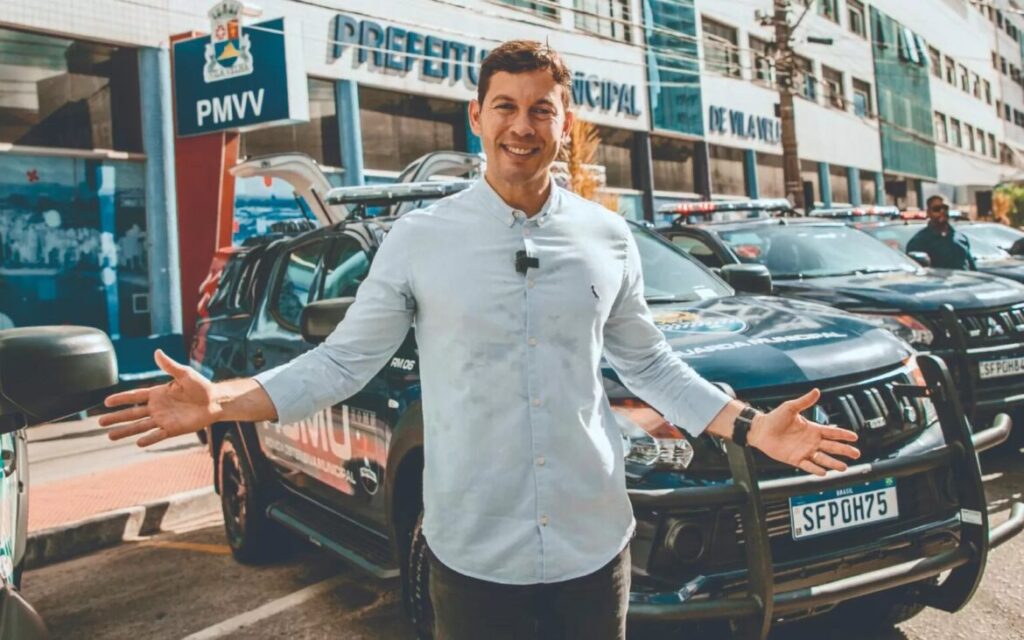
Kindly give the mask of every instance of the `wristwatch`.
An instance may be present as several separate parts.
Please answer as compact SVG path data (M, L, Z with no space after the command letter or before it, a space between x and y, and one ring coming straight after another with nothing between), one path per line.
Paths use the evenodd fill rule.
M731 440L738 446L744 447L748 447L748 436L753 420L757 414L756 410L749 405L745 405L734 421L734 428Z

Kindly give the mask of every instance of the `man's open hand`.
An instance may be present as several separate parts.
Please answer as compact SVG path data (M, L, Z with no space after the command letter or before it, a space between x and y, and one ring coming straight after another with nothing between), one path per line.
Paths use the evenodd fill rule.
M803 396L783 403L770 412L756 417L748 437L748 444L760 450L770 457L821 477L829 470L844 471L848 466L835 456L840 456L854 460L860 457L860 451L848 443L857 441L857 433L833 426L819 424L803 417L800 413L814 406L820 397L820 390L814 389Z
M168 383L144 389L139 389L113 394L106 398L104 404L108 407L133 406L101 416L98 423L102 426L115 426L107 434L112 441L140 434L146 434L136 442L141 447L151 445L170 437L198 431L215 421L219 406L215 400L212 383L193 368L177 363L159 349L153 354L157 365L173 379Z

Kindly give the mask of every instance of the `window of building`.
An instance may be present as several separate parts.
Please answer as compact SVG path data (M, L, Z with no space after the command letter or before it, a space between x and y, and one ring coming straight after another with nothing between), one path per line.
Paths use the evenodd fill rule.
M955 63L951 57L945 55L944 59L945 79L949 84L956 85L956 67Z
M553 5L558 4L547 0L495 0L498 2L538 14L543 17L555 20L559 19L559 14L558 9Z
M989 155L993 158L998 158L998 150L994 134L988 133L989 151Z
M961 126L960 121L954 118L950 118L949 123L949 138L954 147L963 148L963 142L961 136Z
M695 191L693 159L694 155L694 143L690 141L662 136L651 135L652 157L652 168L654 187L656 191L691 193Z
M972 93L975 98L981 99L983 94L982 95L982 90L980 78L978 74L971 72L971 81Z
M977 151L983 155L987 155L986 142L986 134L980 129L976 129L975 133L977 138Z
M1018 126L1024 126L1024 113L1023 113L1016 109L1013 109L1013 122Z
M716 194L731 195L747 195L744 171L743 150L739 149L711 144L709 148L709 155L711 179L711 183Z
M818 0L817 5L818 14L838 24L839 20L838 0Z
M983 90L986 103L992 105L992 98L991 83L987 80L983 80Z
M967 69L964 65L961 64L957 66L959 70L960 86L961 90L965 92L970 92L970 84L969 73Z
M783 162L783 156L758 152L756 160L756 170L758 183L759 195L765 198L777 198L786 197Z
M976 147L973 127L971 125L964 123L963 128L963 136L965 140L967 149L972 152L976 151Z
M997 117L1001 119L1003 116L1003 110L1002 103L1000 100L996 100L995 107Z
M934 114L934 122L935 138L938 143L948 144L949 140L949 136L945 114L935 111Z
M1006 58L1001 56L1000 57L1000 69L1002 74L1005 75L1008 73L1007 62Z
M867 37L865 14L865 9L863 3L858 0L847 0L848 26L850 31L863 38Z
M992 52L992 56L993 68L997 71L999 71L999 58L998 54L994 51Z
M738 37L736 29L702 16L703 40L705 66L707 70L738 78L741 74L739 58Z
M929 46L928 48L930 69L932 74L936 77L942 79L942 69L941 54L936 48Z
M259 129L242 133L240 141L240 156L247 157L287 152L300 152L309 155L322 165L333 167L341 167L338 123L335 111L335 100L333 83L329 81L309 78L307 82L308 87L310 122Z
M1012 121L1011 120L1011 108L1009 104L1004 104L1004 120L1008 122Z
M770 43L750 35L749 42L753 63L754 79L761 82L774 86L775 82L775 70L771 47Z
M381 90L369 87L359 86L360 120L363 142L364 164L368 170L400 171L412 161L428 152L444 149L454 149L465 148L465 103Z
M138 64L138 57L135 49L11 30L0 30L0 142L18 145L92 150L103 149L132 152L143 152Z
M597 148L594 160L596 164L604 167L607 187L634 189L632 169L633 165L632 158L634 138L633 132L626 130L597 125L596 130L601 141Z
M845 98L843 90L843 74L839 71L826 66L822 66L822 73L826 102L830 106L840 109L845 109Z
M853 78L852 82L853 96L853 103L854 113L861 117L873 117L872 96L872 89L869 83Z
M1010 67L1010 74L1011 79L1015 82L1020 82L1021 79L1020 74L1020 70L1015 66L1011 64Z
M997 9L996 12L996 22L997 26L1001 29L1003 26L1003 15L1001 11L1002 10Z
M814 74L813 69L813 64L811 60L798 55L794 56L798 78L796 79L802 86L802 96L810 100L815 101L817 97L817 79Z
M630 0L574 0L575 27L579 29L625 42L632 42L632 35L630 5Z

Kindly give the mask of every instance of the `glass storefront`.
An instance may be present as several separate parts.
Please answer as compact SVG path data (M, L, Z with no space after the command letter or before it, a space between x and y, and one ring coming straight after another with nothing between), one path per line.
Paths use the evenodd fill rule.
M148 336L151 332L145 184L137 50L14 30L0 29L0 141L14 147L0 154L0 327L53 324L80 324L104 329L115 340ZM127 159L109 160L110 151L118 152Z
M876 174L873 171L861 170L860 179L861 203L865 205L875 204L877 196L875 178Z
M747 195L746 183L744 175L744 150L716 145L709 145L710 168L712 189L715 195L721 195L740 196Z
M364 165L367 170L398 172L424 154L438 150L466 148L466 103L401 93L360 86L359 96Z
M597 149L594 162L605 167L607 187L633 189L634 185L632 169L632 162L634 139L634 135L632 131L602 126L596 126L601 142Z
M831 199L833 203L850 203L850 190L848 174L846 167L834 165L829 165L829 180L831 192Z
M811 186L811 193L813 194L812 203L804 203L807 204L815 204L821 202L821 196L818 172L818 163L813 161L804 160L800 160L800 165L801 181L804 188L807 189L808 182Z
M309 107L310 122L266 128L243 133L240 142L240 157L250 157L275 153L297 152L305 153L315 159L320 165L330 167L341 167L340 145L334 93L334 85L331 81L309 78L308 83Z
M651 141L654 190L664 192L695 193L694 166L695 142L661 136L651 135Z
M784 176L783 157L779 155L757 152L757 172L759 196L763 198L779 198L786 197Z

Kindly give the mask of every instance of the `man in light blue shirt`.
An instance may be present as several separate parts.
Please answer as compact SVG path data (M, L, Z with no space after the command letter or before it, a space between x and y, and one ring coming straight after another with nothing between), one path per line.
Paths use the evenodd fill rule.
M760 415L711 385L673 354L646 308L638 250L624 219L553 184L548 171L572 125L569 71L556 53L540 43L513 40L493 50L481 67L478 97L471 105L470 118L488 157L486 176L471 188L396 221L345 319L321 346L255 378L215 383L157 353L157 362L175 378L169 385L110 396L107 405L142 404L104 417L103 425L136 420L111 432L114 439L144 432L143 446L220 421L297 421L358 392L380 369L415 325L421 369L424 434L423 531L432 555L430 582L437 638L531 638L539 629L565 638L624 638L630 571L628 545L634 522L626 491L620 434L603 389L600 362L603 354L629 388L693 436L705 431L742 440L775 458L816 474L846 466L834 456L857 457L853 432L809 422L798 414L817 400L817 391Z

